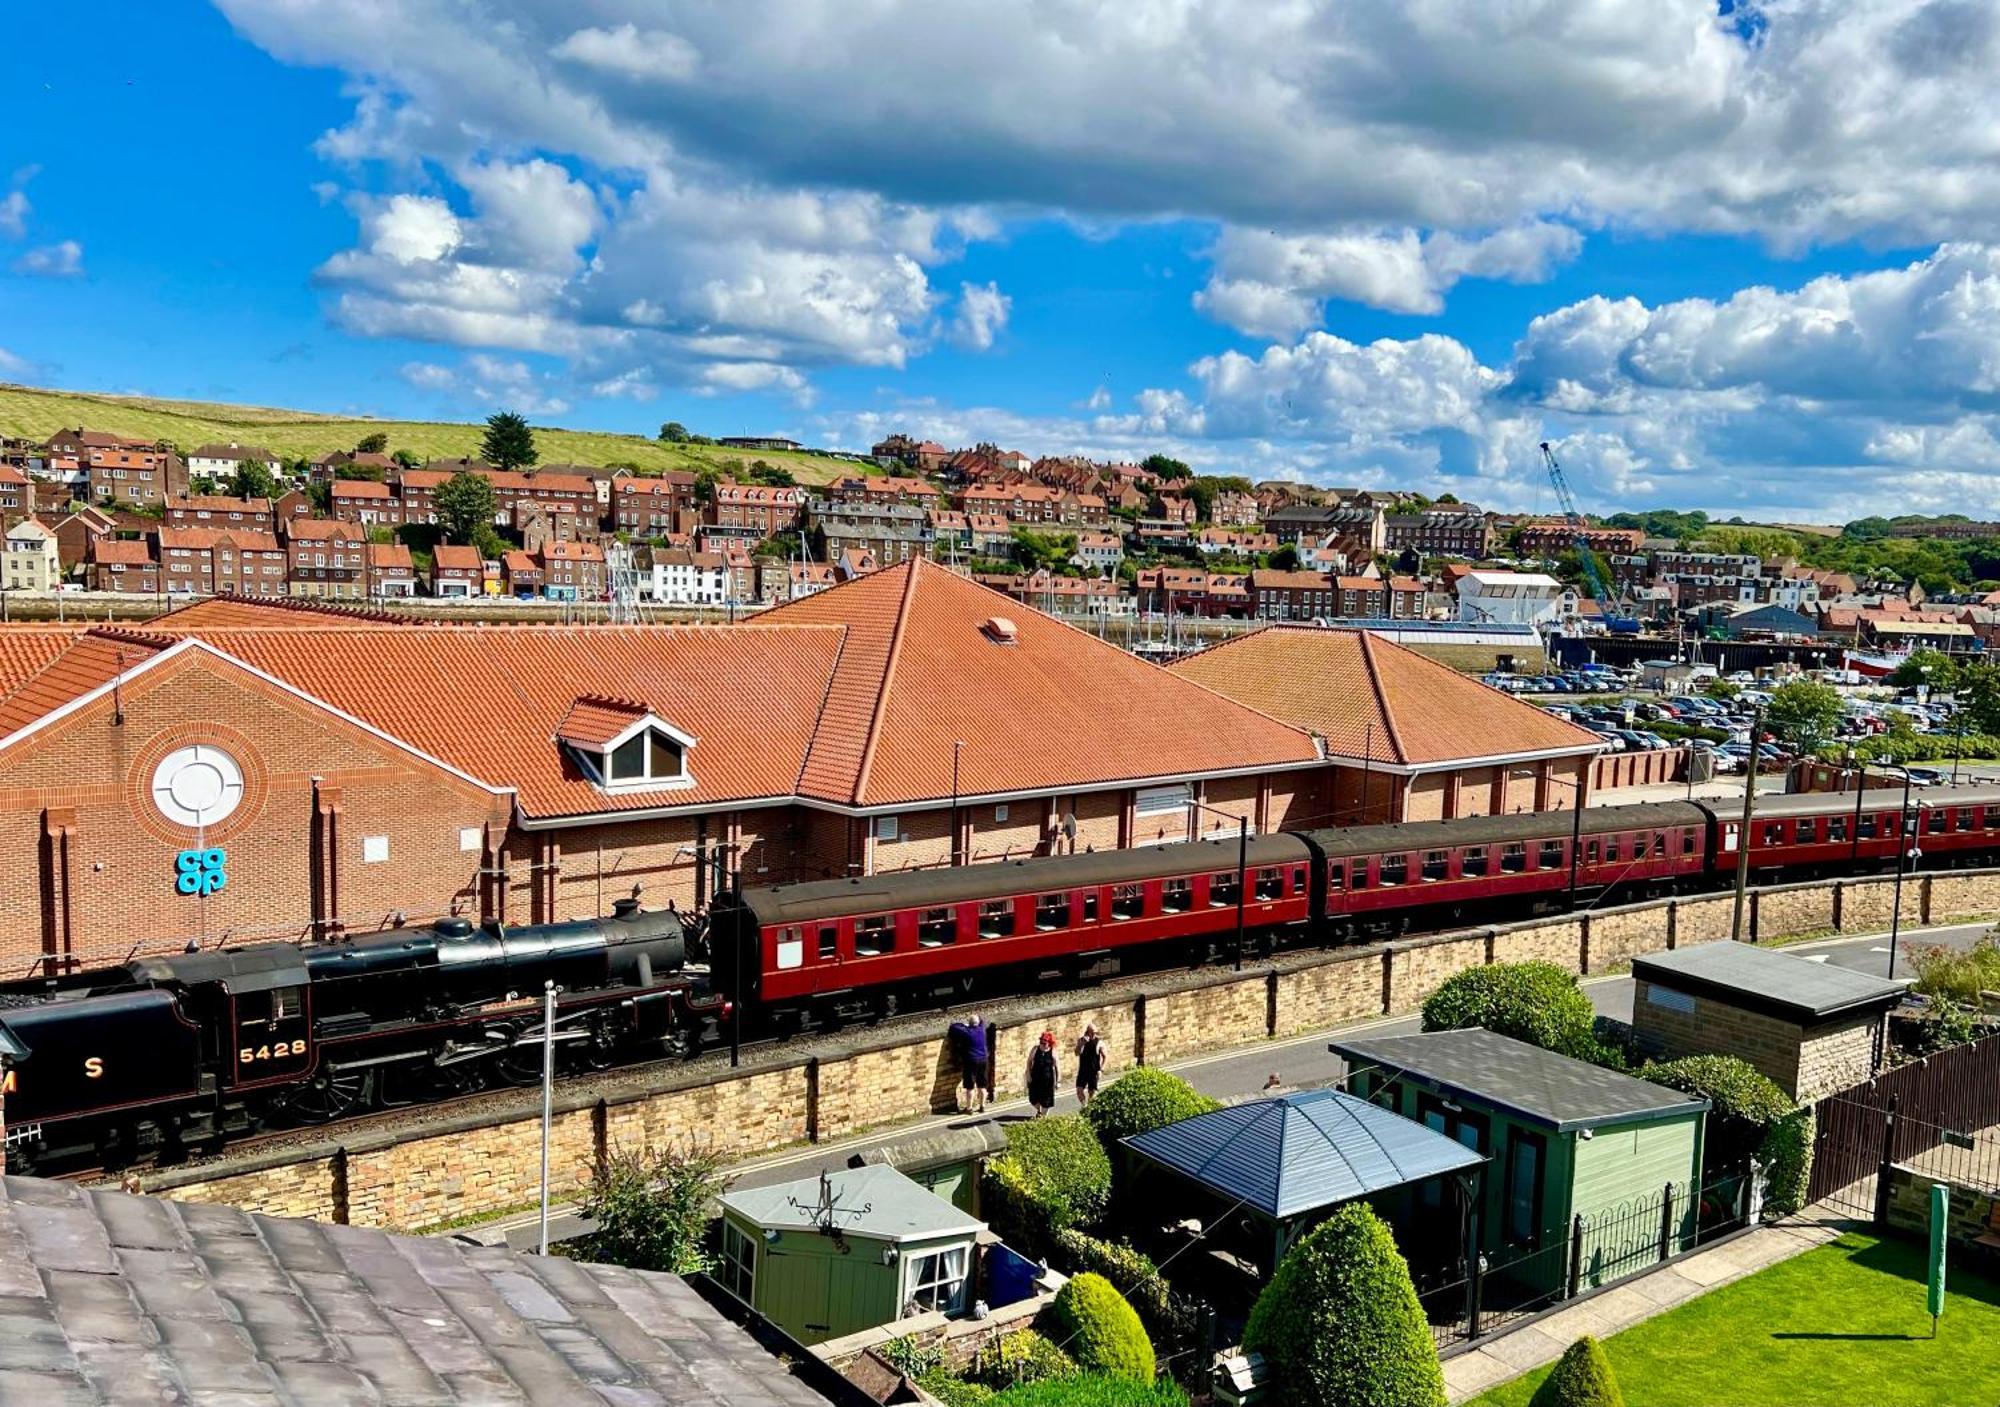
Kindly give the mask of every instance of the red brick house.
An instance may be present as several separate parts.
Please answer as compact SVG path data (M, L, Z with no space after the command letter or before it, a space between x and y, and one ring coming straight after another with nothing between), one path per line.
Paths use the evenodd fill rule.
M275 531L275 519L271 500L262 498L242 498L220 495L183 495L164 505L162 521L166 526L185 528L228 528L270 533Z
M607 588L606 562L603 550L594 543L551 541L544 544L536 555L544 580L543 592L551 599L578 601L599 601L605 599Z
M367 594L371 599L406 598L416 596L417 578L410 549L401 543L369 543L365 550Z
M157 596L163 590L155 540L150 539L131 540L100 536L89 540L84 561L88 590Z
M286 544L291 595L328 600L361 600L369 594L367 579L367 547L365 530L356 524L334 520L294 519L287 524Z
M470 599L484 594L485 564L478 549L469 545L441 544L434 550L430 584L431 596L442 598Z

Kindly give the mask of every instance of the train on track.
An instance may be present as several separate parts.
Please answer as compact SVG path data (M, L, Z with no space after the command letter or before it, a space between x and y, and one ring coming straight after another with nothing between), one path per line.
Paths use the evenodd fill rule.
M174 1160L274 1126L321 1123L382 1107L439 1100L540 1075L543 982L560 987L556 1039L569 1071L695 1051L730 1026L759 1037L1111 975L1128 966L1208 959L1241 928L1263 952L1275 946L1332 945L1726 886L1745 851L1758 884L1887 870L1904 844L1921 869L2000 863L2000 786L1929 788L1906 808L1902 790L1759 798L1747 837L1735 807L1685 801L1288 832L724 891L695 919L622 900L607 918L515 928L456 920L321 945L268 944L141 959L98 971L0 985L0 1026L26 1054L6 1076L7 1155L14 1169Z

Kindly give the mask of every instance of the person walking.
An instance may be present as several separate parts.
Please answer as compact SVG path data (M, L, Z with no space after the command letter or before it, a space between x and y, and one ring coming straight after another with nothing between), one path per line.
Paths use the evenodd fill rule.
M1075 1090L1079 1105L1087 1105L1097 1092L1101 1073L1106 1062L1107 1051L1093 1024L1087 1024L1076 1044Z
M1059 1076L1054 1033L1044 1030L1029 1057L1026 1074L1028 1097L1037 1118L1046 1115L1053 1106Z
M989 1054L988 1029L976 1014L949 1026L949 1036L959 1062L961 1076L957 1107L960 1113L983 1112L989 1083L987 1072Z

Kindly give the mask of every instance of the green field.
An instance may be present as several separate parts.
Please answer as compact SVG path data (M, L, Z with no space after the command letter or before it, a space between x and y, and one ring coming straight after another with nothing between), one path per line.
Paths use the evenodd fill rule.
M1605 1340L1606 1351L1629 1407L1953 1407L2000 1402L2000 1361L1992 1347L2000 1338L2000 1286L1954 1263L1948 1272L1946 1309L1934 1339L1925 1305L1923 1250L1913 1243L1853 1233L1715 1291ZM1472 1407L1525 1407L1548 1369L1540 1369L1478 1398Z
M423 459L476 457L484 427L478 424L350 418L281 409L49 390L0 383L0 435L41 439L61 429L85 428L171 442L186 451L211 442L255 443L287 458L317 456L334 450L351 450L361 437L376 432L388 435L390 451L405 450ZM536 427L536 442L542 463L634 464L647 471L712 467L738 475L755 459L788 469L801 484L821 484L861 469L851 462L803 453L728 450L710 446L668 445L640 436Z

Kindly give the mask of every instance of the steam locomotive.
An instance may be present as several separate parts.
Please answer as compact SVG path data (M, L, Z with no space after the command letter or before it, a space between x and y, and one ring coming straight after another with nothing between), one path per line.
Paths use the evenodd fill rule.
M688 931L675 911L644 911L627 898L607 918L527 927L475 926L463 918L316 947L276 943L132 960L116 968L0 985L0 1029L24 1055L6 1075L6 1140L10 1171L98 1162L106 1169L200 1153L267 1126L322 1123L364 1110L470 1093L492 1083L527 1083L540 1078L544 1032L544 982L559 987L554 1038L565 1067L585 1070L698 1045L728 1013L727 1003L690 972Z

